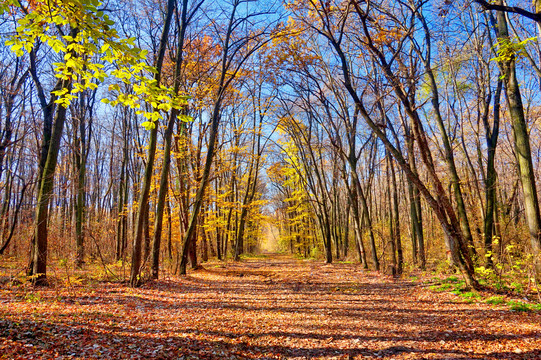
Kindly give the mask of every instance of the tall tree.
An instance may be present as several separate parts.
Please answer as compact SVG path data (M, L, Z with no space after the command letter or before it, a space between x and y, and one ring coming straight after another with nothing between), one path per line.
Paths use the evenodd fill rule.
M165 146L164 149L164 157L162 166L156 211L156 215L154 234L152 246L152 257L151 274L152 278L157 279L159 271L159 260L165 202L169 187L168 184L168 179L170 167L172 138L175 122L178 121L179 113L178 109L172 109L170 113L164 137ZM184 45L186 29L190 20L202 4L203 0L196 4L188 16L188 0L183 0L181 5L180 26L177 45L177 52L175 58L175 69L173 81L173 90L176 95L180 91L181 81L181 71L183 60ZM183 121L187 121L188 117L185 115L181 115Z
M141 285L141 264L143 240L145 225L145 221L148 217L148 204L150 195L150 191L156 153L158 129L157 121L151 126L146 165L138 203L139 205L136 217L135 230L132 251L132 260L130 274L130 286L135 287ZM154 79L159 86L162 75L162 70L171 22L175 8L175 0L168 0L167 3L163 28L158 48L158 52L155 61L155 66L156 70Z
M541 276L541 221L539 204L536 186L535 171L533 166L528 125L526 120L520 87L517 76L516 63L517 49L513 47L513 43L509 35L507 19L504 11L496 11L495 28L497 38L498 52L497 60L500 65L508 107L512 123L512 130L518 171L522 187L524 208L530 236L530 240L538 275ZM497 0L496 5L503 6L503 1Z

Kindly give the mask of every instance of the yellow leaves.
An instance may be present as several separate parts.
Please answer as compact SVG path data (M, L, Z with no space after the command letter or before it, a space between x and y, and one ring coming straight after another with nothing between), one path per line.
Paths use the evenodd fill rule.
M109 86L108 90L111 91L120 91L120 88L118 84L113 84ZM104 98L102 101L106 103L108 103L111 101L108 99Z
M155 123L151 121L146 121L142 123L141 122L141 126L143 126L146 130L150 130L155 128Z
M23 45L19 44L13 44L9 41L5 43L6 46L10 46L11 44L11 51L15 53L17 57L19 57L23 56L24 52L23 51Z
M389 45L404 38L406 35L406 31L397 23L384 15L380 15L375 17L372 22L373 28L371 32L371 38L372 42L378 45Z
M57 53L66 51L66 47L64 46L63 42L57 39L51 38L47 38L47 44L52 48L55 53Z
M59 90L53 91L52 90L53 95L58 96L56 97L61 97L67 93L68 93L69 90L66 88L64 88Z
M497 57L490 59L493 61L502 62L506 62L511 61L514 57L524 55L526 46L529 42L536 41L537 37L528 38L522 41L515 37L514 38L510 38L501 38L497 39L496 48L497 53Z
M405 36L405 32L402 29L394 27L392 28L383 28L379 27L374 35L373 34L372 41L376 44L383 45L389 45L394 42L401 39Z
M101 101L113 105L121 104L134 109L140 109L144 102L151 104L153 111L141 112L150 121L145 123L145 128L152 128L153 122L162 117L160 111L168 112L173 108L179 109L187 105L187 97L173 94L172 89L158 85L153 78L156 70L145 62L149 51L138 49L135 45L135 38L122 39L113 27L114 23L104 12L96 9L102 4L97 0L32 1L33 11L28 13L18 13L18 26L16 32L6 43L17 56L23 56L25 52L30 53L38 39L55 52L62 56L62 61L53 64L55 77L66 81L71 85L71 90L64 89L54 93L58 98L57 103L67 107L84 89L96 90L98 82L102 82L109 76L134 88L135 94L124 94L118 84L110 86L109 91L115 98ZM104 65L98 62L103 60L116 68L109 73L103 71ZM19 4L10 0L7 5L0 8L2 12L11 6L20 10ZM70 25L65 34L51 29Z
M272 35L272 40L266 48L266 57L265 61L268 65L278 67L288 64L295 67L300 67L316 63L320 58L314 50L308 43L308 38L304 36L306 30L304 25L295 21L291 16L286 24L281 26L274 31Z
M286 3L285 7L291 11L302 16L305 20L309 21L313 21L319 19L319 12L324 9L321 8L321 2L316 2L299 0L295 0Z

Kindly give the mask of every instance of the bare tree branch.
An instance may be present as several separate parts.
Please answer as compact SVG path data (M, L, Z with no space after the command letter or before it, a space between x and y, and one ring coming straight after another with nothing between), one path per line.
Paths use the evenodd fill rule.
M481 6L486 10L493 10L506 12L515 13L523 16L533 20L541 24L541 13L534 13L519 7L502 5L492 4L484 0L472 0Z

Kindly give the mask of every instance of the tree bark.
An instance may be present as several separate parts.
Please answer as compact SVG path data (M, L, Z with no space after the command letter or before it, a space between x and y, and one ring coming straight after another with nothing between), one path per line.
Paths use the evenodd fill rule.
M165 144L164 149L164 156L160 180L160 184L156 208L155 229L152 244L152 252L151 275L151 279L158 279L159 267L160 250L163 222L163 216L166 197L168 190L168 178L170 169L172 136L175 123L180 112L176 109L172 109L170 113L164 137ZM187 24L187 12L188 0L183 0L182 5L179 36L177 46L177 52L175 61L174 94L178 95L181 82L181 68L183 61L183 55L184 41Z
M494 225L496 201L496 185L497 175L495 167L495 159L496 149L499 132L500 110L500 101L503 83L499 80L494 98L493 119L493 123L492 130L488 122L488 107L489 101L487 101L487 107L483 121L485 129L485 133L487 149L487 164L485 182L485 188L486 204L484 220L484 240L485 254L487 267L493 267L493 243Z
M508 57L500 57L500 62L504 83L504 87L512 123L512 130L514 143L515 153L517 160L518 170L524 196L523 203L524 203L525 215L529 230L531 246L538 277L541 277L541 260L540 256L541 246L541 223L540 212L535 177L535 170L533 167L528 127L525 117L521 94L516 72L515 54ZM496 32L501 44L510 41L506 17L504 12L498 11L496 15L497 21ZM503 1L499 0L496 4L501 5Z
M54 178L63 130L66 119L66 108L63 106L58 106L56 110L50 141L50 145L47 154L45 163L39 185L39 190L37 200L34 236L35 240L32 253L33 257L31 263L31 273L35 285L47 285L47 277L46 273L47 261L48 231L49 209L49 204L53 194ZM71 89L71 80L62 80L60 88Z
M136 218L135 229L132 252L132 261L130 273L130 286L135 287L141 285L141 263L143 238L145 217L148 217L146 209L148 205L150 193L151 181L156 153L157 139L157 134L159 126L157 120L150 132L150 137L148 147L148 153L141 191L138 203L139 205ZM166 14L163 31L160 40L156 64L156 72L155 79L160 85L162 67L170 28L171 21L174 10L175 0L168 0Z

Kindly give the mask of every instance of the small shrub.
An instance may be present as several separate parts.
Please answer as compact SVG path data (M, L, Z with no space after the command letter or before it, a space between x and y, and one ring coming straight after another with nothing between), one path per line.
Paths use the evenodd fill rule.
M463 281L461 281L454 284L453 287L455 293L460 294L469 290L469 289L465 282Z
M321 253L318 247L312 247L310 250L309 258L313 259L317 259L321 257Z
M41 300L41 295L38 293L28 292L30 293L26 293L24 297L25 301L29 303L36 302L40 302Z
M517 282L512 282L511 285L517 293L521 294L522 293L523 293L524 288L522 283Z
M512 311L528 312L533 311L541 311L541 304L532 304L526 303L519 301L510 301L507 303Z

